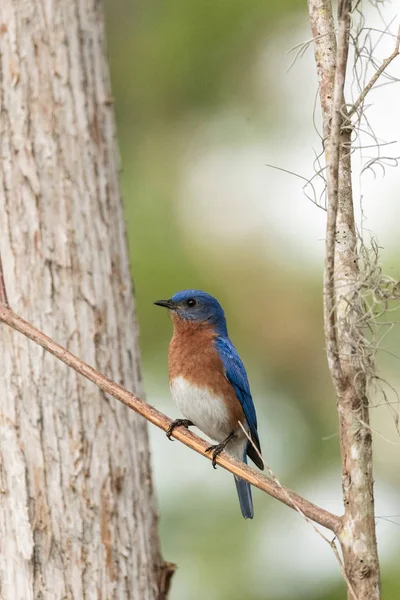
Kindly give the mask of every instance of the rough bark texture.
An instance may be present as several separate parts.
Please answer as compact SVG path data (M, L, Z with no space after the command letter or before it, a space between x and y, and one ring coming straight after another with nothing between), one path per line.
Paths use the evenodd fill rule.
M346 573L358 600L378 600L380 596L380 574L375 529L372 460L372 439L370 427L365 368L365 361L361 355L360 338L357 334L360 313L363 309L358 298L359 271L352 191L351 170L351 128L342 126L346 115L343 87L346 71L348 35L350 24L350 2L346 0L339 2L338 44L335 34L331 0L309 0L310 17L315 44L315 55L319 80L328 181L327 257L324 289L325 321L325 331L328 360L337 396L340 442L342 461L342 477L344 508L343 526L339 536L342 548ZM349 590L349 598L354 597Z
M118 162L113 111L105 53L102 10L98 0L2 0L0 4L0 214L1 248L9 302L14 309L78 355L132 391L142 394L135 317L118 178ZM159 599L159 583L162 573L145 421L21 335L2 324L0 331L0 592L1 600L60 599Z

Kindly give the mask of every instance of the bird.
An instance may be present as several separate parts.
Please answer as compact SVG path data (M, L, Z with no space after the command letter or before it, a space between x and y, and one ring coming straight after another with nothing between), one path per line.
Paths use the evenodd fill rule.
M247 456L262 470L264 469L258 432L256 412L245 367L228 335L226 319L223 309L217 299L204 291L193 289L186 289L176 293L169 300L158 300L154 304L168 309L173 325L173 333L168 352L168 371L171 394L176 405L185 418L173 421L166 434L170 439L174 429L179 426L189 427L194 425L206 435L217 443L207 448L206 452L212 452L212 464L215 469L217 456L224 450L237 459L247 464ZM254 515L251 487L249 483L234 475L242 515L246 519L252 519ZM249 441L239 424L241 423L253 442Z

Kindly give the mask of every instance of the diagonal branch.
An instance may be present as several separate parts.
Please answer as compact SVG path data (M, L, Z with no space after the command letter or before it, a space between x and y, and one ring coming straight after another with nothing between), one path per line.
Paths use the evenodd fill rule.
M8 325L41 346L78 373L82 375L92 382L105 392L109 394L162 430L167 431L172 422L168 417L83 361L17 315L7 306L0 303L0 321ZM337 534L339 533L341 526L341 518L317 506L290 490L278 485L271 479L224 453L217 457L217 463L226 470L240 477L259 489L295 510L300 509L307 517ZM187 446L210 460L210 455L206 453L206 449L209 445L203 439L183 428L176 428L173 432L173 436Z
M348 115L348 120L353 116L364 101L365 98L376 82L390 64L400 53L400 27L399 25L398 33L394 50L390 56L384 60L382 64L377 70L358 98L353 105L349 110Z

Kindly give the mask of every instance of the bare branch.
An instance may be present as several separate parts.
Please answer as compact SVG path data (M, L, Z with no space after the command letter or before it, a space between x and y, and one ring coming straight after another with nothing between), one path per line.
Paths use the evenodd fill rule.
M38 344L57 358L92 382L105 392L109 394L162 430L167 431L172 422L168 417L95 369L84 362L65 348L58 344L17 315L5 305L0 305L0 320ZM241 462L236 460L226 453L217 457L217 463L226 470L241 478L293 509L297 510L297 505L307 517L337 534L341 531L341 518L315 505L292 491L278 485L267 477ZM196 435L183 428L178 427L173 432L173 436L187 446L210 460L210 454L205 452L209 444Z
M341 147L342 108L344 104L344 88L348 55L350 18L349 9L350 2L346 0L339 2L339 13L344 13L339 22L338 41L335 64L332 107L331 112L331 130L329 140L328 180L327 185L328 201L327 214L325 272L324 285L325 333L327 349L327 354L331 372L338 395L342 390L344 381L339 356L338 337L336 320L335 261L336 235L339 189L339 166Z
M399 25L398 34L396 40L395 48L393 52L389 57L384 60L382 64L377 70L349 111L348 116L349 120L351 118L362 104L365 98L376 82L382 74L394 59L399 55L400 51L400 27Z
M310 20L314 43L316 64L320 90L320 99L324 118L323 121L323 136L325 141L328 139L330 131L329 122L326 121L325 114L331 116L332 112L332 105L334 81L336 62L336 41L331 2L328 0L308 0Z
M351 169L352 133L344 96L344 88L349 45L351 0L338 0L338 38L336 42L331 0L308 0L312 32L315 39L315 55L322 112L325 155L327 167L327 223L324 292L324 325L328 363L336 392L339 422L339 434L342 463L342 483L345 511L342 530L339 535L346 574L349 581L348 598L354 598L355 594L364 600L378 600L380 596L380 573L375 530L372 461L372 440L369 418L367 391L367 378L372 379L375 367L371 361L371 350L363 330L369 323L372 316L361 290L365 277L360 271L353 201ZM321 33L327 34L318 39Z

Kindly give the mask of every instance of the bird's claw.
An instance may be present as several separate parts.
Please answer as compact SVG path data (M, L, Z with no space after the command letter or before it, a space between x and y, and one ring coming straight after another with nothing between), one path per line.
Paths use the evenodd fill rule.
M234 432L231 432L228 437L220 443L215 445L210 446L206 448L205 452L213 452L212 457L212 465L215 470L216 468L216 460L219 455L226 447L230 440L234 438L235 436Z
M207 452L207 453L212 451L212 465L215 470L216 468L216 459L219 454L223 451L224 447L224 445L220 444L216 445L213 445L207 448L206 448L205 452Z
M172 442L171 437L173 432L175 428L179 426L183 426L187 429L194 424L190 420L186 419L175 419L171 424L168 429L166 433L167 438L171 440Z

